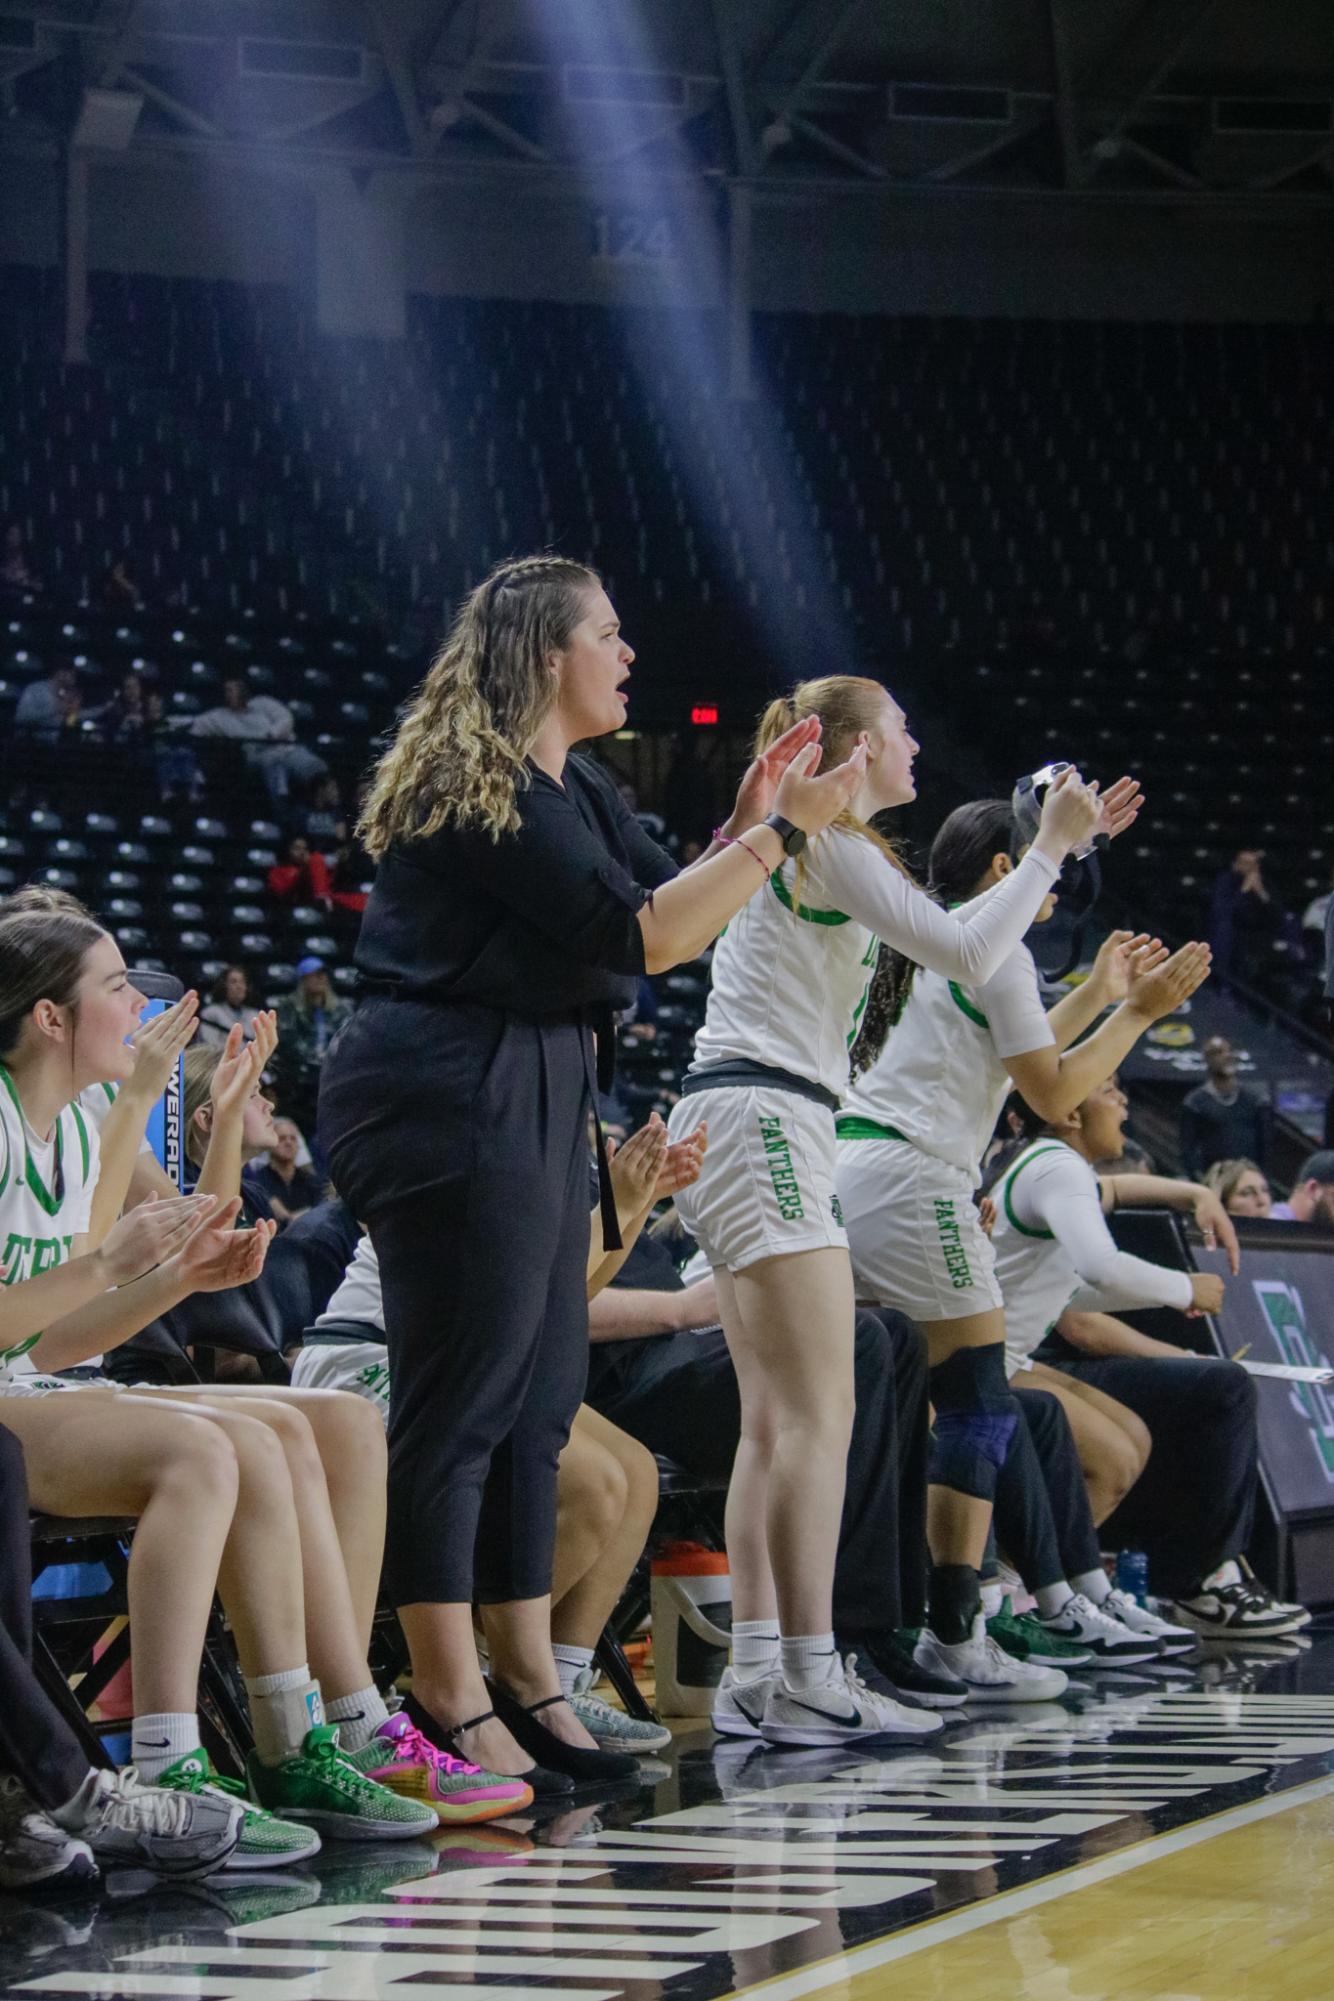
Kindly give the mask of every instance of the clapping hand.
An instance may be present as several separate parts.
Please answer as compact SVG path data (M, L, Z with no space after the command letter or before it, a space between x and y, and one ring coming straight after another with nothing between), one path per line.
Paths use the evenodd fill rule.
M166 1090L176 1061L195 1034L200 1001L197 992L190 990L163 1012L136 1027L129 1039L129 1046L133 1051L133 1070L124 1088L146 1103L154 1103Z
M1168 950L1158 938L1125 930L1110 932L1099 948L1089 978L1108 1002L1119 1002L1126 998L1131 982L1157 969L1169 958Z
M241 1024L234 1024L230 1031L210 1086L210 1099L215 1119L242 1113L276 1048L278 1037L276 1012L260 1010L253 1019L253 1041L244 1042Z
M764 820L774 808L778 784L783 774L800 752L819 741L822 727L818 717L810 716L794 724L750 763L740 782L733 811L721 830L725 836L733 837Z
M1141 788L1137 780L1126 776L1115 782L1101 798L1101 815L1099 832L1110 840L1127 830L1134 823L1144 802Z
M250 1283L262 1272L268 1247L278 1227L273 1223L259 1220L253 1228L237 1230L234 1226L242 1204L235 1197L203 1222L175 1257L177 1273L190 1292L207 1292L228 1289Z

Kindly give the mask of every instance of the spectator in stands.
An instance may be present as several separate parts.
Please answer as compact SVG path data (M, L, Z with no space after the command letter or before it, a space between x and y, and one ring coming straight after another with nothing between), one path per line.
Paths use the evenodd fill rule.
M267 873L269 891L281 902L291 904L307 899L328 911L339 908L360 914L365 908L367 900L365 893L342 890L336 886L336 875L325 856L312 850L307 836L297 835L289 842L284 860L273 865Z
M1331 871L1331 886L1313 898L1308 904L1302 915L1301 922L1303 931L1311 932L1323 939L1326 927L1327 916L1334 898L1334 871Z
M333 773L327 773L314 787L309 805L298 817L298 824L312 845L320 851L326 853L347 845L350 839L348 820L339 781Z
M220 1048L224 1045L233 1026L239 1025L247 1041L253 1036L256 1009L251 1001L249 975L243 966L235 964L226 967L215 983L208 1002L201 1011L197 1039L198 1045Z
M1291 1221L1334 1229L1334 1150L1322 1149L1311 1153L1302 1164L1286 1201L1274 1204L1269 1212L1272 1220Z
M4 539L3 552L0 556L0 588L19 592L40 590L40 583L29 566L20 525L14 521L7 526Z
M1223 981L1233 975L1250 984L1261 983L1273 966L1276 949L1285 941L1292 922L1263 870L1266 857L1263 850L1242 849L1215 879L1211 900L1209 940L1213 950L1215 974Z
M243 1184L262 1191L267 1200L269 1211L281 1228L295 1216L319 1205L325 1198L325 1186L310 1168L297 1165L302 1135L292 1119L279 1117L273 1120L274 1140L264 1160L254 1162L244 1171Z
M225 738L242 743L247 763L259 772L275 805L285 805L293 781L304 783L324 775L328 768L324 759L296 741L294 719L286 705L271 695L252 694L243 675L232 675L223 681L223 705L194 716L189 725L192 735L203 738Z
M1197 1182L1216 1160L1250 1157L1263 1166L1268 1154L1272 1127L1272 1108L1263 1090L1239 1081L1236 1054L1228 1039L1218 1034L1206 1040L1203 1051L1207 1074L1205 1082L1188 1093L1182 1103L1179 1126L1179 1146L1184 1177Z
M323 959L310 954L298 962L296 991L281 1002L278 1009L279 1044L272 1070L278 1104L306 1134L314 1134L320 1074L331 1039L352 1013L350 1003L334 994Z
M149 687L144 694L145 736L151 746L157 787L163 803L169 805L178 798L198 806L204 795L204 776L196 753L180 739L167 715L164 698L160 689Z
M109 611L118 612L136 611L143 608L143 598L128 558L122 556L111 565L104 578L102 589L103 602Z
M30 683L19 697L14 716L14 726L17 734L46 745L55 745L66 733L77 730L82 720L82 700L75 671L72 667L56 667L43 679Z
M1216 1160L1203 1177L1204 1185L1217 1195L1229 1215L1264 1219L1273 1215L1273 1201L1268 1181L1257 1163L1247 1158Z

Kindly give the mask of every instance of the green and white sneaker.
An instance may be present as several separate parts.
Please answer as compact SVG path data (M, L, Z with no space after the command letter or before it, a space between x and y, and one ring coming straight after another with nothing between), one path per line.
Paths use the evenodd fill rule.
M986 1632L1012 1659L1035 1666L1071 1670L1090 1663L1095 1656L1089 1648L1055 1634L1037 1618L1013 1612L1011 1599L1005 1597L1000 1612L985 1620Z
M592 1693L597 1671L591 1667L580 1670L568 1700L570 1708L602 1750L647 1754L664 1748L672 1742L672 1731L657 1721L637 1719Z
M362 1775L339 1748L337 1726L323 1725L310 1729L298 1750L275 1766L265 1765L253 1753L246 1763L250 1799L289 1820L304 1824L333 1839L367 1841L414 1837L437 1833L437 1815L430 1806L399 1796Z
M214 1774L206 1751L200 1750L188 1753L166 1768L154 1783L164 1790L223 1798L242 1807L243 1813L239 1839L229 1858L219 1866L225 1871L274 1869L305 1861L320 1852L320 1835L311 1827L293 1823L249 1802L243 1783Z

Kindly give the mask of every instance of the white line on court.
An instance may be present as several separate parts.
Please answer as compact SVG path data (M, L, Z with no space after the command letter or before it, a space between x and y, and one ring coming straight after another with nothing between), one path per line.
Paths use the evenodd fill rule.
M734 1991L727 2001L738 2001L741 1996L762 1996L764 2001L795 2001L937 1945L1018 1915L1244 1826L1334 1794L1334 1774L1299 1787L1234 1809L1133 1846L1089 1864L1077 1865L1034 1885L1017 1888L879 1941L874 1941L796 1971Z

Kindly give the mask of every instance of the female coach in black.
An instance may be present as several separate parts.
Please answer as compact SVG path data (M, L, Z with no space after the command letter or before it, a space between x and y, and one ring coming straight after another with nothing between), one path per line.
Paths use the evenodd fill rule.
M818 778L818 723L799 724L745 773L731 820L705 856L684 873L647 837L594 764L569 755L573 744L624 726L630 650L597 575L565 559L539 557L503 564L469 597L378 768L359 831L379 865L356 956L370 994L330 1049L321 1081L319 1131L341 1194L368 1227L380 1261L392 1374L387 1582L413 1656L414 1721L444 1748L500 1773L526 1772L530 1760L577 1777L608 1776L609 1766L560 1697L548 1626L556 1463L586 1379L587 1146L596 1030L609 1051L613 1010L631 1001L637 976L695 958L785 858L841 812L863 777L863 752ZM493 1667L490 1700L479 1671L470 1606L480 1602Z

